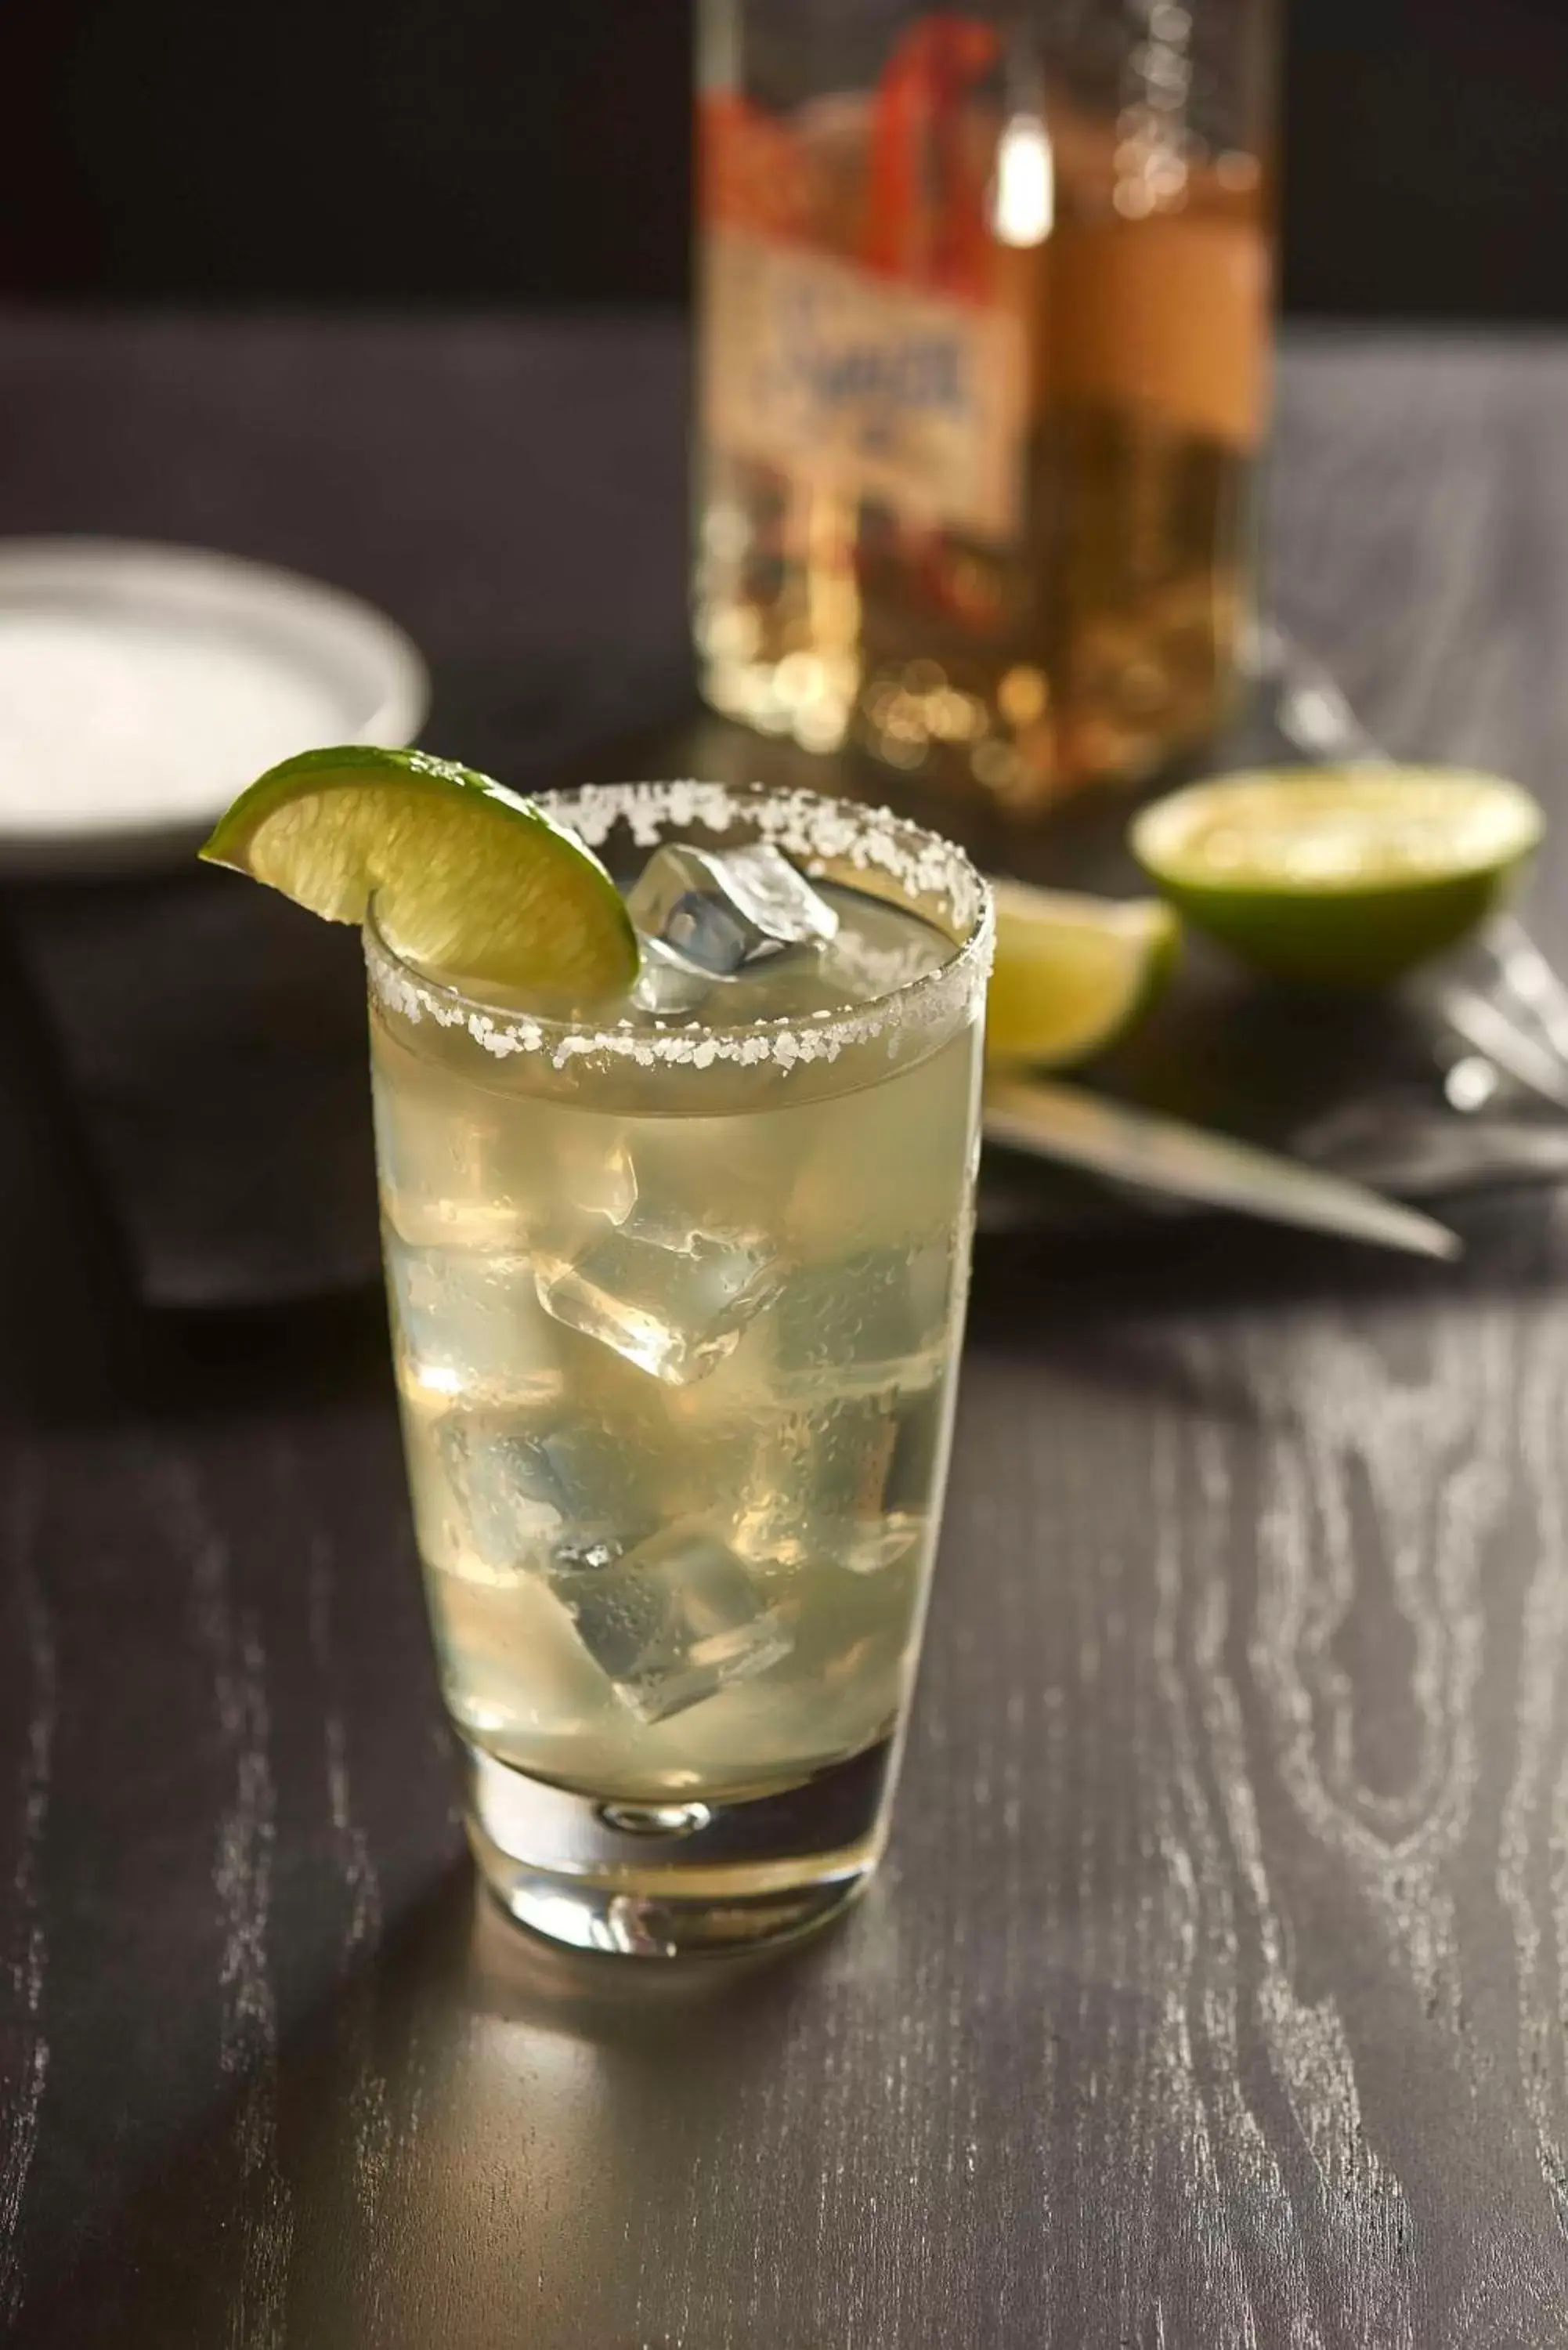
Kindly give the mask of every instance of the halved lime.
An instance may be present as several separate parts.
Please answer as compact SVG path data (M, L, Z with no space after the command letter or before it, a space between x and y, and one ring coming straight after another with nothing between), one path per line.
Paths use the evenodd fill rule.
M1260 969L1293 980L1341 987L1385 983L1455 943L1492 909L1541 837L1544 820L1536 801L1519 785L1489 774L1427 767L1355 766L1259 772L1194 785L1153 804L1135 819L1128 835L1133 853L1169 899L1196 923Z
M245 872L329 920L361 923L374 897L378 927L394 951L438 975L581 1003L629 987L638 969L638 947L629 918L609 875L587 848L526 799L481 774L420 751L356 746L310 751L272 767L234 801L200 852L205 859Z
M1109 1047L1149 1003L1175 961L1179 925L1170 908L1156 899L1119 902L1083 894L1048 891L1009 880L993 883L997 917L996 955L988 1001L986 1047L989 1060L1066 1068Z

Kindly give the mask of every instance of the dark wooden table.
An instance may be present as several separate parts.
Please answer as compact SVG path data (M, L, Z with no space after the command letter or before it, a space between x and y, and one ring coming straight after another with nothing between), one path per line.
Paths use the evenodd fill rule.
M148 1315L129 1296L35 1036L0 1026L9 1116L0 1149L0 2319L18 2343L168 2349L935 2350L935 2345L1543 2345L1568 2343L1568 1237L1550 1193L1461 1208L1465 1263L1435 1270L1235 1224L1091 1244L994 1240L981 1251L942 1565L891 1862L845 1929L767 1971L639 1974L532 1948L474 1901L426 1644L377 1303L363 1294L268 1313ZM431 649L440 689L432 740L475 753L544 727L552 675L665 676L680 642L680 341L666 323L408 325L12 319L0 323L0 529L98 528L207 540L317 570L386 601ZM1397 749L1501 764L1559 797L1568 723L1568 354L1563 345L1311 339L1287 350L1271 535L1276 602ZM1532 919L1561 942L1568 855L1545 855Z

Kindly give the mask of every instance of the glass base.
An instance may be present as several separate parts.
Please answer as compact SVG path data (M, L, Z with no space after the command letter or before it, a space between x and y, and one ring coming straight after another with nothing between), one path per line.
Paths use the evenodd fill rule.
M592 1799L542 1782L463 1742L469 1838L486 1885L514 1920L552 1940L576 1949L651 1958L738 1954L790 1941L816 1929L846 1907L867 1884L884 1845L897 1757L892 1739L787 1791L744 1800L649 1804Z

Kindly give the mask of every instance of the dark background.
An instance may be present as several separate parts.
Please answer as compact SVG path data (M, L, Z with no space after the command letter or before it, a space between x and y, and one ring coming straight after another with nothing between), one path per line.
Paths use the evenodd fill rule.
M678 0L10 0L0 11L0 289L53 298L458 305L660 302L681 298L687 277L689 7ZM1282 286L1287 310L1321 316L1542 320L1568 317L1568 8L1562 0L1288 0Z

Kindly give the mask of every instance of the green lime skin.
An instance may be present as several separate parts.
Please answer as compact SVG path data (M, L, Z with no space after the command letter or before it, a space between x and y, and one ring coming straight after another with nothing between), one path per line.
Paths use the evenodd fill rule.
M623 991L637 974L639 949L629 918L612 879L588 848L530 801L485 775L419 750L351 745L307 752L274 766L234 801L200 852L203 858L246 873L327 920L360 924L374 903L377 924L389 946L436 975L526 993L545 989L571 1003L586 1003Z

